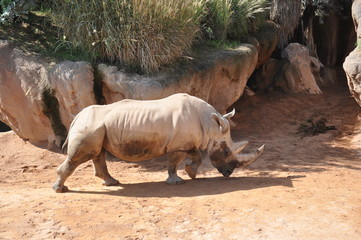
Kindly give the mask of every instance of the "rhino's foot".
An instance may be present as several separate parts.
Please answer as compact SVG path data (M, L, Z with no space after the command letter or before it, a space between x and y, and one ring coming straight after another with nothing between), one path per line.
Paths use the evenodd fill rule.
M115 179L111 179L109 180L105 180L102 184L105 186L119 186L120 184L121 183L117 180Z
M62 193L67 192L69 191L68 187L64 186L59 186L54 184L53 187L54 191L57 193Z
M167 184L174 185L179 185L185 183L185 181L181 178L178 176L169 176L166 181Z
M191 165L186 165L185 168L185 170L188 175L191 179L195 179L196 177L197 172L194 168L193 169Z

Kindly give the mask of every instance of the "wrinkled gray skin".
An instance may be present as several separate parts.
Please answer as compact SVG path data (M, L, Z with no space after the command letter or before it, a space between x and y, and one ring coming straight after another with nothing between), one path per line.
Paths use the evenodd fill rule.
M202 152L207 152L214 167L226 177L230 176L235 168L245 167L253 162L263 153L264 145L254 153L248 154L239 154L248 143L243 141L239 146L234 146L230 133L229 119L234 115L234 111L225 115L221 115L210 105L201 99L185 94L176 94L163 99L146 101L130 100L123 100L112 104L100 106L95 104L84 109L76 116L71 125L63 148L67 147L68 158L57 168L58 178L52 188L57 192L65 192L69 189L63 184L79 165L92 159L96 176L104 180L105 186L119 185L118 181L109 174L105 159L105 150L121 159L131 161L140 161L166 155L168 159L168 172L169 176L166 181L169 184L180 184L184 182L177 174L177 167L179 163L188 157L192 160L185 169L190 178L194 179L202 160Z

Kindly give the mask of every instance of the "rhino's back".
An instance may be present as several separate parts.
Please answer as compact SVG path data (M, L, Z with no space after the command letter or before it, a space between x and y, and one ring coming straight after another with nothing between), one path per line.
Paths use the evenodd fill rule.
M196 148L201 148L205 141L204 124L201 120L201 115L214 110L210 105L199 99L190 96L186 94L176 94L164 99L144 101L132 100L125 100L106 106L111 109L104 120L106 129L106 135L104 143L104 147L110 152L121 159L133 161L138 161L153 158L170 152L182 150L188 150Z

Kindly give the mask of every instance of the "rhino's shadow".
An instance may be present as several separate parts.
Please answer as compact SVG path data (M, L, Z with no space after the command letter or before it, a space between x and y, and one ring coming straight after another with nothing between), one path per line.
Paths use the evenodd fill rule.
M293 179L305 177L306 176L300 176L277 177L238 177L226 178L222 177L210 178L200 178L193 180L187 180L185 184L179 185L168 185L164 182L148 182L125 184L120 184L120 186L108 187L106 190L92 191L70 190L70 193L97 194L103 194L115 196L136 197L144 198L155 197L159 198L178 197L189 197L222 194L237 191L244 191L275 186L293 187Z

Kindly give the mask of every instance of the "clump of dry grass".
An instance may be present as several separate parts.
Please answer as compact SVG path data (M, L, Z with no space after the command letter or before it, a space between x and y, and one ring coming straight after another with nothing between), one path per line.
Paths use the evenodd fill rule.
M99 0L78 0L72 1L62 0L58 2L56 21L64 31L64 36L77 45L81 45L88 51L92 52L94 56L103 60L115 62L119 61L130 68L140 71L149 72L156 71L163 65L171 63L176 59L183 55L190 49L199 29L200 9L203 1L183 0L115 0L111 1Z
M209 39L224 40L228 37L239 39L250 31L255 30L261 22L265 20L266 16L268 0L110 0L60 0L55 3L55 22L64 30L64 41L69 42L75 46L80 46L88 52L95 58L121 64L135 71L149 73L159 70L163 66L171 64L189 52L194 42L200 39L201 31L207 28Z

